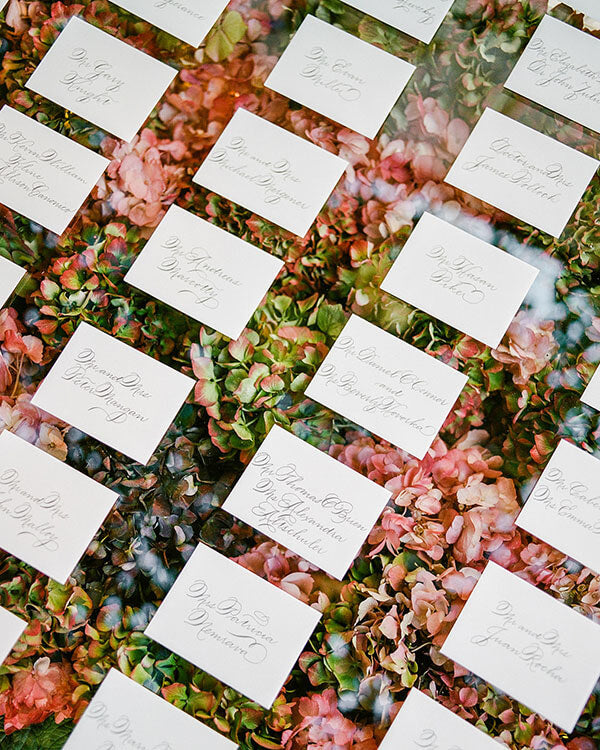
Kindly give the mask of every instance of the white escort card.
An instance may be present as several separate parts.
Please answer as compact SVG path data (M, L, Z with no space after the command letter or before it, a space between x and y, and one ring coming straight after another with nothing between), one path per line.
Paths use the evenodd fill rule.
M172 587L145 631L146 635L264 707L270 708L321 617L319 612L203 544L199 544Z
M424 457L467 381L466 376L389 333L353 314L307 388L306 395L420 459Z
M584 391L581 397L581 401L586 404L597 410L600 410L600 365L595 371Z
M117 0L116 4L160 28L175 37L195 47L199 46L228 4L228 0Z
M424 213L414 229L381 285L381 289L428 313L493 348L497 347L538 273L537 269L507 253L429 213Z
M16 288L19 283L26 274L26 270L0 255L0 308L4 305Z
M33 404L141 463L147 463L193 387L193 380L86 323L81 323L44 379L32 399Z
M66 582L94 536L118 498L117 494L5 429L0 435L0 547L62 584Z
M600 574L600 460L562 439L529 497L516 522L520 527Z
M238 746L225 737L113 668L108 673L65 744L62 750L187 750L192 747L207 750L233 750Z
M542 20L509 77L505 85L509 89L587 127L600 132L600 39L546 14Z
M0 606L0 667L11 652L27 625L25 621Z
M441 750L499 750L503 747L495 740L417 689L413 687L380 745L378 750Z
M345 0L346 4L358 9L411 36L421 41L429 43L439 28L452 5L455 0Z
M598 161L489 108L484 112L446 177L446 182L556 237L560 236L599 166Z
M305 236L348 165L345 160L243 109L238 109L194 177L194 181L299 236Z
M274 426L226 500L224 509L341 581L389 499L391 493L348 467L280 427Z
M441 649L442 653L569 733L573 730L600 675L600 626L584 616L490 561Z
M0 203L59 235L63 233L109 164L109 160L6 105L0 111Z
M282 261L210 223L176 206L171 206L160 224L125 277L125 281L233 339L237 339L283 266Z
M307 15L266 81L265 86L318 112L370 138L374 138L414 72L414 66L358 38L311 15Z
M596 0L565 0L565 4L577 11L585 14L591 18L594 19L600 20L600 6Z
M112 134L128 142L132 140L177 74L176 70L75 16L69 21L26 83L27 87Z

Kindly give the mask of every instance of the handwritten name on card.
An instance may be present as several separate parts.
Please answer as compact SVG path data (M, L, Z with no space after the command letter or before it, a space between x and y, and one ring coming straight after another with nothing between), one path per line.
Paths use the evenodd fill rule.
M305 236L348 165L344 160L243 109L238 109L194 177L195 182L250 210L301 237Z
M118 498L117 494L22 439L5 430L0 435L0 547L62 584L66 582L108 513Z
M148 636L266 708L270 708L320 618L320 613L203 544L199 544L145 631Z
M27 87L125 141L131 141L177 74L176 70L74 16L69 21L27 82Z
M108 673L64 746L63 750L169 750L187 750L192 747L207 750L234 750L237 745L191 716L113 668Z
M560 236L599 165L598 161L489 108L484 112L446 177L446 182L556 237Z
M233 339L237 339L283 266L282 261L231 234L176 206L172 206L125 277L125 281Z
M344 576L390 497L390 492L381 487L280 427L274 426L226 500L224 509L340 580Z
M37 223L59 235L63 233L108 165L109 160L5 105L0 111L0 202Z
M497 347L538 273L537 269L429 213L424 213L381 285L383 290L432 315L491 347Z
M380 750L453 750L499 750L502 746L490 737L414 687L409 693L380 746Z
M118 0L116 4L160 28L175 37L195 47L199 46L228 4L228 0Z
M441 649L442 653L568 732L573 730L600 675L600 626L494 563L490 561Z
M4 662L21 636L27 625L25 621L0 606L0 666Z
M86 323L80 324L31 400L33 404L141 463L147 463L194 385L193 380Z
M517 525L600 574L600 473L600 460L564 440L559 444L530 495L517 521Z
M25 275L27 271L16 264L0 255L0 308L4 305Z
M600 39L546 14L542 20L505 84L506 88L596 131L600 131Z
M414 66L358 38L311 15L307 15L266 81L264 85L370 138L374 138L414 72Z
M407 34L419 40L427 43L431 41L455 0L345 0L347 4L362 11Z
M424 457L467 381L466 376L401 340L353 314L306 390L307 396L342 415L420 459Z

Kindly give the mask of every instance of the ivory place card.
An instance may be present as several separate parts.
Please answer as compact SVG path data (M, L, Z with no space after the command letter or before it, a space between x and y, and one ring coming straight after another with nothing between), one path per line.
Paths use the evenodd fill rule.
M306 395L408 452L420 460L424 457L467 381L465 375L357 316L352 315L307 388Z
M33 404L141 463L147 463L193 387L193 380L86 323L81 323L34 395Z
M0 606L0 667L11 652L27 625L25 621Z
M194 177L194 181L299 236L305 236L348 165L345 160L243 109L238 109Z
M228 0L118 0L115 4L135 14L175 37L195 47L199 46L228 4Z
M58 235L63 233L109 164L109 160L5 105L0 111L0 202Z
M145 631L146 635L267 709L273 703L320 618L319 612L201 543L197 547Z
M4 305L26 273L26 270L0 255L0 308Z
M274 426L226 500L224 509L341 581L389 499L391 493L348 467L280 427Z
M429 43L439 28L452 5L455 0L345 0L346 4L358 9L411 36L421 41Z
M380 745L379 750L442 750L498 750L503 747L486 734L417 689L413 687Z
M118 498L117 494L22 439L5 430L0 435L0 547L62 584L66 583L77 563Z
M183 750L194 747L210 750L233 750L238 746L228 739L113 668L108 673L64 746L64 750Z
M494 563L490 561L441 649L442 653L569 733L573 730L600 675L600 626Z
M595 371L581 397L581 401L586 404L597 410L600 410L600 365Z
M27 87L114 135L128 142L134 137L177 74L177 70L153 58L77 17L73 16L28 80Z
M560 236L599 165L598 161L489 108L484 112L446 177L446 182L556 237Z
M556 449L517 519L517 525L600 574L600 482L600 461L596 458L563 439Z
M283 266L282 261L206 221L176 206L171 206L164 218L125 277L125 281L233 339L237 339Z
M382 289L454 327L493 348L497 347L538 273L537 269L507 253L426 212L420 219L381 285Z
M307 15L266 81L265 86L316 111L325 116L370 138L374 138L414 72L414 66L354 36L311 15Z
M600 132L600 39L559 20L549 15L545 15L510 75L505 85L509 89L587 127Z

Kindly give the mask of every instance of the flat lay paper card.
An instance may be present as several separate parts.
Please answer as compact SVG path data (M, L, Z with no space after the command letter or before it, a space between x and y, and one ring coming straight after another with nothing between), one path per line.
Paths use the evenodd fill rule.
M164 218L125 277L125 281L233 339L238 338L284 264L282 261L206 221L176 206L171 206Z
M517 520L517 525L600 574L600 460L562 439L534 488Z
M489 108L482 115L446 177L446 182L556 237L560 236L599 165L598 161Z
M301 237L305 236L348 165L346 161L283 129L243 109L238 109L194 177L195 182L250 210Z
M390 497L391 493L338 461L282 428L276 425L271 430L223 505L224 509L341 581Z
M62 584L66 583L70 575L118 498L116 493L6 430L0 434L0 547Z
M595 371L581 397L582 403L586 404L597 410L600 410L600 365Z
M505 85L509 89L580 124L600 132L600 39L559 20L549 15L545 15L511 73Z
M566 4L573 8L577 11L585 14L593 19L600 20L600 6L596 0L566 0Z
M537 269L505 252L426 212L420 219L381 285L381 289L422 310L493 348L497 347L538 273Z
M109 164L109 160L5 105L0 111L0 203L59 235L63 233Z
M233 750L238 746L225 737L126 676L113 667L108 673L64 746L64 750L183 750L194 747L204 750Z
M26 273L25 269L0 255L0 308L4 305Z
M266 81L265 86L326 116L370 138L375 137L415 70L414 66L346 32L311 15L307 15Z
M380 745L378 750L451 750L499 750L502 746L486 734L414 687L410 692Z
M175 37L195 47L199 46L228 4L228 0L117 0L116 4L160 28Z
M266 708L270 708L320 618L319 612L201 543L193 553L145 631L146 635Z
M8 3L8 0L0 0L0 11L1 11L5 8Z
M34 395L32 403L86 433L143 464L147 463L194 385L193 380L86 323L80 324Z
M455 0L345 0L346 4L364 12L405 33L421 41L429 43L437 31Z
M307 388L306 395L420 459L424 457L467 381L466 376L356 315L352 315Z
M573 730L600 675L600 626L494 563L490 561L441 649L443 654L568 732Z
M140 51L92 25L74 16L69 21L26 83L27 87L112 134L128 142L132 140L177 74L177 70Z
M0 606L0 667L11 652L27 625L25 621Z

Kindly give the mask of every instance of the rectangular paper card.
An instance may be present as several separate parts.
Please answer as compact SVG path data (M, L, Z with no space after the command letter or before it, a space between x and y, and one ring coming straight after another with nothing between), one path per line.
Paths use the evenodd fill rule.
M266 81L265 86L312 109L317 112L370 138L374 138L414 72L414 66L358 38L311 15L307 15Z
M118 0L116 4L140 17L177 38L195 47L199 46L228 4L228 0Z
M33 404L141 463L147 463L193 387L193 380L86 323L81 323L44 379L32 399Z
M380 745L378 750L462 750L499 750L502 746L496 741L434 700L413 687Z
M565 0L565 4L577 11L583 13L593 19L600 20L600 6L596 0Z
M270 708L321 617L319 612L203 544L199 544L146 629L146 635L264 707Z
M299 236L305 236L348 165L345 160L243 109L238 109L194 177L194 181Z
M527 501L517 520L517 525L600 574L600 461L596 458L563 439L553 454Z
M505 85L509 89L580 124L600 132L600 39L546 14L542 20L509 77Z
M26 270L0 255L0 308L4 305L26 273Z
M420 459L424 457L467 381L466 376L356 315L352 315L307 388L306 395Z
M63 233L109 164L109 160L39 123L6 105L0 111L0 203L59 235Z
M0 667L11 652L27 625L25 621L0 606Z
M442 647L442 653L569 733L573 730L600 675L600 626L494 563L490 561Z
M66 583L70 575L112 507L119 498L117 494L22 439L5 430L0 435L0 547L62 584Z
M234 339L238 338L284 264L282 261L206 221L176 206L171 206L125 278L127 282L199 321Z
M600 410L600 365L595 371L581 397L581 401L586 404L597 410Z
M446 182L555 237L560 236L599 166L598 161L489 108L482 115L446 177Z
M73 15L26 83L27 87L112 134L128 142L134 137L177 74L176 70Z
M226 500L222 508L338 579L343 578L363 543L389 499L391 493L323 452L278 426L274 426Z
M411 36L421 41L429 43L439 28L452 5L455 0L345 0L346 4L358 9Z
M497 347L538 273L537 269L507 253L426 212L420 219L381 285L381 289L428 313L491 347Z
M135 748L142 750L186 750L193 747L205 750L233 750L238 746L225 737L113 668L108 673L65 744L62 750L127 750Z

